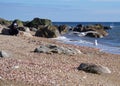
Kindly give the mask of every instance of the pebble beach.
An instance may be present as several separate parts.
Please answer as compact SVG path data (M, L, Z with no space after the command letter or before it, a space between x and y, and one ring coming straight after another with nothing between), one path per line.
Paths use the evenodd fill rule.
M58 42L55 40L49 38L33 37L14 36L2 35L1 33L0 38L0 49L3 50L9 54L9 57L4 58L0 58L0 85L3 86L119 86L120 84L119 79L120 81L120 66L119 68L120 60L120 55L107 53L99 51L99 49L87 47L71 45ZM39 45L46 44L47 43L55 44L57 45L65 47L69 47L80 50L83 53L76 55L70 55L51 53L53 54L39 53L35 53L33 52L35 48L41 46ZM91 63L101 65L108 67L111 71L111 73L109 74L105 74L97 75L99 74L85 73L87 72L77 70L77 67L82 63Z

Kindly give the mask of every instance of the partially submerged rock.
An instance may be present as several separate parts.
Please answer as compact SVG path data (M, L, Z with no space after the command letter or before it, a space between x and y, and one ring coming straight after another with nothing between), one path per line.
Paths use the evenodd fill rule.
M42 45L34 50L34 52L43 53L56 53L61 54L74 55L81 54L81 52L77 49L67 48L56 45L52 44L47 44L49 45Z
M68 31L68 27L69 29L68 25L60 25L58 28L61 35L66 34Z
M85 32L86 34L86 36L98 38L101 38L108 35L108 34L104 26L100 24L97 24L93 25L88 25L86 26L78 25L72 30L74 31L81 32Z
M78 70L82 70L89 73L99 74L103 74L110 73L112 72L106 67L99 65L92 64L88 63L81 63L78 68Z

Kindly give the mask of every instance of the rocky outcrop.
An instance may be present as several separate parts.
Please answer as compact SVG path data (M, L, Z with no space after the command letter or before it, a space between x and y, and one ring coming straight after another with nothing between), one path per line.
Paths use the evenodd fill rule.
M25 23L25 26L29 27L33 27L38 29L39 26L42 25L46 26L51 25L52 25L52 24L51 20L47 19L34 18L32 21L28 22Z
M52 38L58 37L60 34L57 27L49 25L50 26L44 26L39 29L35 34L35 36L41 37Z
M53 53L60 54L73 55L81 54L81 52L79 50L75 49L62 47L57 45L52 44L48 44L46 45L42 45L34 50L34 52L41 53L45 53L49 54Z
M92 64L88 63L81 63L78 68L78 70L82 70L89 73L99 74L103 74L110 73L112 72L106 67L99 65Z
M86 36L98 38L101 38L108 35L107 31L104 29L107 28L99 24L95 24L97 25L89 25L87 26L77 25L77 27L75 27L73 31L83 32L87 32ZM89 31L89 32L88 33L88 31Z

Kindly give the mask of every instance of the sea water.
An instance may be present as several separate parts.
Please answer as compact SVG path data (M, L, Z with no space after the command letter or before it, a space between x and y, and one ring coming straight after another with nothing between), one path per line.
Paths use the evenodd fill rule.
M68 33L57 38L55 38L59 41L61 41L65 43L70 44L81 46L86 46L90 47L99 48L101 51L115 54L120 54L120 22L53 22L54 25L61 25L66 24L66 25L74 27L75 26L79 24L85 25L96 24L101 24L105 26L111 26L109 27L113 28L106 31L110 34L108 36L101 38L94 38L83 36L82 37L79 33L75 34L72 32L68 32Z

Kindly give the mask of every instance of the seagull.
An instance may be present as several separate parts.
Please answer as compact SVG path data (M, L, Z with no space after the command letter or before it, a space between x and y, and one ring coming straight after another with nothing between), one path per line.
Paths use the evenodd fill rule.
M97 40L94 41L94 42L95 47L96 46L98 45Z

